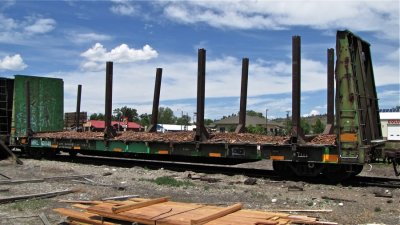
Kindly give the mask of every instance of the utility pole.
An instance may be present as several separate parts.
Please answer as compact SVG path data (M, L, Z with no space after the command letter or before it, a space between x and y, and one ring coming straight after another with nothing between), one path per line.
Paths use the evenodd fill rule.
M266 122L266 126L265 124L266 128L266 133L268 136L268 118L267 113L269 109L267 107L265 112Z
M286 116L286 122L287 128L286 128L289 133L290 128L289 127L289 112L291 111L287 110L286 113L287 113Z

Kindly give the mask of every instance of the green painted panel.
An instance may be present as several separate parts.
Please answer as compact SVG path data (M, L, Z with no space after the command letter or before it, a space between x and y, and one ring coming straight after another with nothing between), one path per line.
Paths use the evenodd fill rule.
M105 142L103 141L96 141L96 146L95 150L102 151L107 151L105 144Z
M27 119L26 104L25 83L29 80L30 86L31 127L34 132L46 132L59 131L63 130L63 103L64 99L63 94L63 80L61 79L29 76L20 75L16 75L14 82L14 90L13 109L11 133L12 137L26 136L26 117Z
M228 155L228 151L225 146L225 144L201 144L200 147L200 152L201 152L200 156L205 157L227 157Z
M134 143L129 143L126 148L125 152L136 153L150 153L150 148L143 142L132 142Z
M109 141L109 146L108 150L110 151L117 152L124 152L127 146L124 142L114 141L110 142Z
M173 153L175 154L173 155L191 156L200 156L200 152L198 150L197 152L196 143L180 143L178 144L174 144Z
M172 149L169 143L157 142L151 142L153 143L149 143L150 153L153 154L170 154L172 153Z

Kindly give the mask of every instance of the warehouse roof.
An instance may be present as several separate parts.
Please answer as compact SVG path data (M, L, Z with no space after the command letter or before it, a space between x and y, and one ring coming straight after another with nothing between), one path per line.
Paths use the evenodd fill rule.
M381 112L379 113L380 115L380 119L383 120L399 119L400 119L400 112Z

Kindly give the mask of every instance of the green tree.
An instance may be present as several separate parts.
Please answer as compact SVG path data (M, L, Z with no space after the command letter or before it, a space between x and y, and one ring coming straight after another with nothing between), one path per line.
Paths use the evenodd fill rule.
M164 108L165 107L160 107L159 110L158 119L158 123L163 124L175 124L177 119L174 115L173 111L169 108L168 107Z
M314 134L319 134L323 132L325 128L325 125L321 122L322 121L318 118L315 123L312 127L312 129Z
M191 118L191 117L187 115L183 115L182 117L177 118L176 123L176 124L181 125L189 125Z
M113 110L113 112L115 115L114 117L113 115L113 120L117 120L117 121L123 118L123 117L127 117L129 122L139 122L139 119L138 114L136 109L127 107L128 106L125 106L121 108L117 108Z
M236 126L232 125L230 125L226 127L226 130L229 132L235 132Z
M305 134L309 134L311 130L311 126L310 125L305 118L301 118L300 124L302 129L304 133Z
M254 127L253 125L249 125L246 129L246 130L248 133L261 134L265 134L265 130L263 126L261 125L257 125Z
M94 113L90 115L90 120L105 120L105 118L104 114L100 113L99 114L95 113Z
M145 114L141 114L139 117L140 119L139 123L143 126L149 126L151 122L151 114L143 113Z
M211 125L214 121L210 119L205 119L204 122L205 125L207 126Z
M255 110L247 110L246 113L246 115L251 116L255 116L259 117L264 118L263 113L254 111Z
M311 130L311 126L310 125L305 118L301 118L300 123L300 125L302 129L304 134L309 134ZM287 120L287 124L286 128L288 132L289 135L291 132L292 126L292 122L290 119L288 122Z

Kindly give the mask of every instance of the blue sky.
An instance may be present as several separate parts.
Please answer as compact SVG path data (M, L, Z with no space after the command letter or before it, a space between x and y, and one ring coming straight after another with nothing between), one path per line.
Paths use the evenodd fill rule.
M91 113L104 111L105 61L114 61L114 74L113 107L129 106L137 109L139 113L151 113L156 67L163 67L163 76L160 101L161 106L170 107L179 116L182 110L192 116L196 108L197 48L207 49L206 78L206 118L216 119L238 112L241 74L241 59L247 56L250 60L247 109L263 112L268 108L268 118L285 116L287 110L291 110L291 45L292 35L301 35L302 48L302 92L301 115L326 113L326 49L335 47L335 35L337 29L349 29L370 43L380 107L389 108L400 104L399 45L399 1L380 0L376 1L234 1L124 1L120 0L102 1L4 1L0 1L0 76L10 76L20 74L63 78L65 91L65 111L75 111L77 84L83 85L81 110Z

